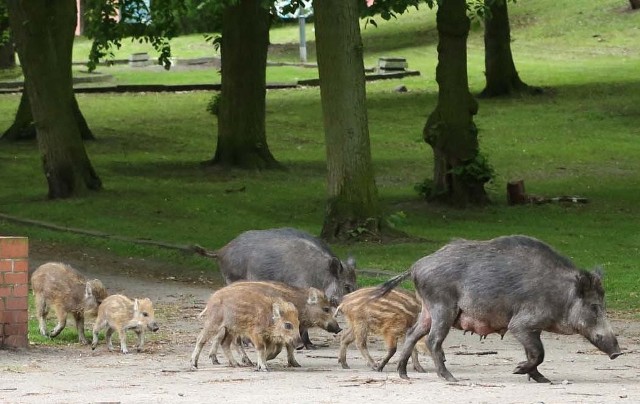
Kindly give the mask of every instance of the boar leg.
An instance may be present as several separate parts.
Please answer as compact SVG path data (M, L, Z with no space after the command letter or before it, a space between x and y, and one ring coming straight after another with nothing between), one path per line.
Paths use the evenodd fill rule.
M107 326L107 328L105 334L105 338L107 345L107 347L110 352L113 351L112 337L114 330L111 326Z
M83 313L75 313L73 314L76 325L78 336L79 342L86 345L88 342L85 335L84 322L84 317Z
M224 335L220 336L220 332L214 337L214 341L217 339L222 339L222 344L221 342L223 352L229 363L229 366L233 367L237 367L241 365L236 361L233 355L231 349L231 345L235 338L231 336L226 332L226 328L223 328Z
M137 351L137 352L141 352L143 348L144 344L144 332L141 330L135 330L136 333L138 338Z
M416 372L424 373L426 372L419 362L418 357L418 351L415 347L411 355L411 359L413 368Z
M107 321L100 318L97 318L93 328L92 349L94 351L97 346L99 338L99 334L100 330L101 330L107 326Z
M122 328L121 328L117 330L120 342L121 350L123 354L128 354L129 352L127 347L126 338L126 329Z
M298 350L302 348L311 350L316 348L315 346L311 341L308 333L308 329L300 327L300 333L302 342L302 346L298 347Z
M368 329L365 327L360 327L354 331L356 345L360 352L367 362L370 368L377 369L377 365L373 359L370 355L367 345Z
M198 359L201 352L204 346L211 337L212 333L212 326L207 322L199 334L193 351L191 357L191 365L192 369L197 369L198 365ZM212 349L214 344L217 352L217 347L219 344L219 338L212 340ZM227 333L225 327L220 327L218 330L218 334L222 333L223 334ZM218 337L218 335L215 336Z
M247 366L254 366L253 362L250 360L244 349L244 345L241 337L235 337L233 343L234 348L235 347L236 351L240 356L242 365Z
M392 356L396 353L397 347L397 342L398 338L396 336L389 334L385 339L385 344L387 347L387 354L383 360L379 364L375 369L380 372L382 371ZM412 361L413 359L413 352L412 354ZM414 367L415 369L415 364Z
M296 360L294 356L294 352L295 348L292 344L286 344L288 365L292 367L301 367L301 366Z
M541 331L532 331L528 330L512 329L513 336L523 345L527 357L527 361L520 362L517 366L513 373L516 374L526 374L537 382L540 383L550 383L550 380L545 377L537 370L537 366L543 362L544 358L544 348L540 338Z
M48 307L44 298L39 294L35 294L35 300L36 316L38 319L39 324L39 328L41 335L47 337L48 335L46 328L46 318L48 314Z
M66 326L67 316L68 313L62 307L58 306L59 307L54 307L55 312L58 322L56 326L51 332L49 336L52 338L57 336L65 327Z
M407 363L415 347L415 344L422 338L429 333L431 326L431 317L429 312L423 304L422 310L415 324L408 331L400 354L400 358L397 367L399 376L404 379L408 379L407 372Z
M349 369L346 359L346 354L348 346L355 340L355 336L352 327L342 332L339 357L338 363L341 364L343 369Z
M457 380L448 370L444 364L446 360L442 347L442 344L459 314L459 310L442 305L431 305L431 318L432 325L427 338L427 345L431 353L432 358L436 366L436 371L439 376L449 382L457 382Z
M267 371L269 370L266 364L267 358L267 350L265 344L261 341L256 341L253 337L252 340L258 354L258 358L257 362L256 371Z

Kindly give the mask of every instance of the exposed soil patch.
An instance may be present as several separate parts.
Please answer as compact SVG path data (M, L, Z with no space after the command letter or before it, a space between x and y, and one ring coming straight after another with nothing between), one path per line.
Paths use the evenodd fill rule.
M149 260L125 259L97 250L69 250L57 245L36 243L31 246L31 264L33 268L45 261L63 261L75 266L88 275L100 278L111 292L133 296L147 296L154 300L161 331L148 337L144 352L126 355L108 352L102 340L95 351L78 344L66 346L33 346L26 350L0 352L0 403L47 403L210 402L214 401L276 403L302 402L315 403L395 402L410 403L426 402L495 403L581 403L640 402L640 323L619 319L613 321L624 355L612 362L580 336L561 336L545 333L546 360L539 369L554 384L537 384L511 372L525 356L521 346L508 334L502 342L495 334L484 340L453 330L445 342L448 368L461 382L448 383L436 378L430 357L420 356L427 373L415 373L409 365L409 381L400 380L396 372L394 359L381 374L369 369L355 347L351 346L347 358L352 369L343 369L337 364L338 339L320 330L313 330L311 338L319 347L314 350L297 352L296 356L303 368L287 368L285 354L269 362L272 372L256 372L248 368L229 368L221 354L222 365L212 365L201 355L200 370L190 372L189 359L200 325L197 316L211 292L218 286L218 278L190 271L183 278L169 265ZM375 338L370 341L370 350L375 359L384 356L382 343ZM134 267L137 275L144 268L149 277L131 276ZM248 349L249 356L255 357L255 351Z

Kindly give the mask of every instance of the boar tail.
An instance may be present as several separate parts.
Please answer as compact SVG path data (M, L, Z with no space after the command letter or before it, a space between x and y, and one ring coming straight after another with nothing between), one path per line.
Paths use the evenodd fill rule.
M198 314L197 318L200 319L203 317L206 312L208 308L209 307L205 307L202 312Z
M384 296L406 279L411 275L411 271L409 270L392 278L388 280L377 288L376 292L374 295L374 299L380 298Z
M191 246L191 249L196 253L203 256L210 258L214 258L214 259L218 257L218 255L216 251L206 249L203 247L199 245L196 244Z

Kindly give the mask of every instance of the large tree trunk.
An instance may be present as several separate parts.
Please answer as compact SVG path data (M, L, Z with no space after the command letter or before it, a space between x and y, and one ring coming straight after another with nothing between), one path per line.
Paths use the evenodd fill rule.
M7 69L14 68L16 65L14 46L11 40L3 44L0 44L0 69ZM0 27L0 33L4 30Z
M218 114L218 138L216 151L211 163L222 166L256 169L276 168L280 167L267 146L265 123L266 71L267 52L269 40L270 14L268 9L263 7L261 0L241 0L235 5L226 7L223 13L223 21L221 51L222 83Z
M434 182L430 198L459 206L484 203L488 200L484 187L486 180L478 179L460 172L465 165L472 164L478 157L478 147L477 130L472 117L477 113L478 105L468 89L466 42L469 30L470 22L466 14L465 0L446 0L439 5L437 13L437 27L439 35L438 52L438 63L435 76L439 86L438 104L427 120L423 132L424 139L434 150Z
M629 0L630 2L631 8L635 10L636 9L640 9L640 0Z
M49 190L48 194L50 198L64 198L82 194L86 191L102 189L101 182L90 162L83 144L73 105L73 94L71 64L71 57L76 19L76 0L66 0L49 1L43 0L22 1L17 0L7 0L10 22L27 85L27 90L37 132L38 145Z
M515 67L510 46L511 41L509 20L506 0L486 0L489 4L490 12L485 19L484 41L485 45L485 65L486 87L481 93L480 97L493 97L525 92L539 93L542 89L535 87L531 87L521 81Z
M319 72L321 97L326 144L328 175L328 202L325 220L321 235L328 240L344 239L359 236L365 238L378 235L382 222L372 166L366 108L366 98L362 43L360 34L358 0L314 0L316 48Z

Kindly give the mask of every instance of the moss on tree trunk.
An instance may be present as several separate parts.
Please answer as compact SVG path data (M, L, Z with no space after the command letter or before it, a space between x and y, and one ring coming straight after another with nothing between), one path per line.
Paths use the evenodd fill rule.
M234 167L252 169L265 169L281 167L270 152L267 142L265 124L266 66L269 37L270 13L260 0L241 0L235 5L227 6L223 12L223 21L221 51L222 83L218 114L218 138L215 154L210 164L227 167Z

